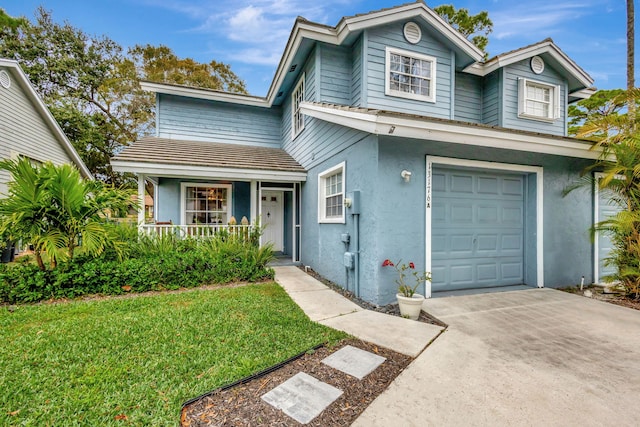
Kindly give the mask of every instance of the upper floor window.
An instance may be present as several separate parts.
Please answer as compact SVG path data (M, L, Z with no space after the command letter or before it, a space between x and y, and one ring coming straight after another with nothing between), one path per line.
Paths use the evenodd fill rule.
M338 165L319 174L318 182L319 190L319 222L332 223L345 223L344 204L344 194L345 184L344 179L345 163L343 162Z
M518 116L526 118L549 121L559 118L560 104L559 98L560 92L560 87L523 78L519 78L519 90L518 97L519 103Z
M436 98L436 58L416 53L386 47L386 71L385 94L419 100L435 102Z
M304 117L300 110L300 105L304 99L305 87L305 74L303 73L301 77L292 94L292 139L296 137L304 128Z

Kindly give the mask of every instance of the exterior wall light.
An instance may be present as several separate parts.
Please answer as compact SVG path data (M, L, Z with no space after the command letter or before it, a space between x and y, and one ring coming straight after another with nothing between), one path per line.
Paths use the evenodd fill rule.
M403 170L401 173L401 176L406 183L410 182L412 173L411 172L407 170Z

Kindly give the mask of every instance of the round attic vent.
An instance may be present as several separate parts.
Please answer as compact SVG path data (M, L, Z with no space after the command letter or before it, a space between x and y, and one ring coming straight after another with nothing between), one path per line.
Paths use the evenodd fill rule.
M6 89L8 89L10 87L11 83L10 77L8 73L4 70L1 70L0 73L0 85Z
M403 30L405 39L412 44L416 44L420 41L422 36L420 27L416 23L412 22L405 23L405 25Z
M535 56L531 58L531 60L530 64L532 71L536 74L540 74L544 71L545 65L545 64L542 58L538 56Z

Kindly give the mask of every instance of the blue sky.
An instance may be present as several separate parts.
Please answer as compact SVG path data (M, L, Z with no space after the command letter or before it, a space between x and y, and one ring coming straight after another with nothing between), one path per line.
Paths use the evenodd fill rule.
M191 57L201 62L207 62L213 59L230 64L233 71L245 81L250 94L261 96L266 94L296 16L302 16L312 21L335 26L341 17L406 3L407 0L325 0L318 2L302 0L70 0L5 0L0 6L13 16L26 16L32 20L36 8L40 5L53 12L54 21L66 21L90 34L107 35L125 47L141 44L168 45L179 57ZM625 88L626 84L626 19L625 2L620 0L542 0L523 2L508 0L444 0L426 3L431 7L449 3L469 9L472 14L486 9L495 26L488 47L491 56L537 42L551 36L556 44L595 79L595 86L601 89Z

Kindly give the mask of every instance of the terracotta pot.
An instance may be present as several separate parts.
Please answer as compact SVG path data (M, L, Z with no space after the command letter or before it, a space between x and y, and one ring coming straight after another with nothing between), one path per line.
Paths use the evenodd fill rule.
M422 306L425 297L419 294L415 293L412 297L406 297L401 294L396 294L400 310L401 315L408 318L413 320L417 320L419 316Z

